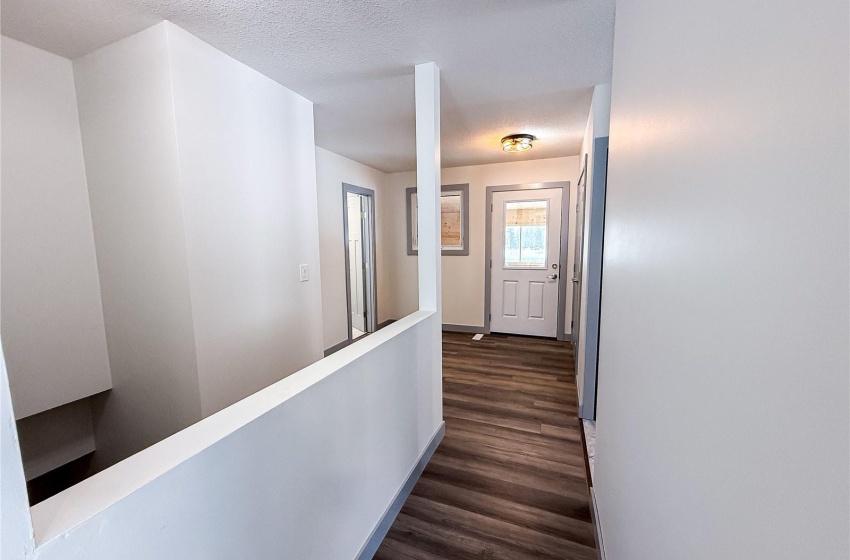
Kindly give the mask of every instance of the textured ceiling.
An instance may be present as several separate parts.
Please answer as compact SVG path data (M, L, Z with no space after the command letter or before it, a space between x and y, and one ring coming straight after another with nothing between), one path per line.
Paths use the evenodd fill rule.
M413 65L433 60L442 70L442 160L445 167L578 154L594 85L610 81L613 38L614 0L93 0L0 0L3 34L66 57L75 58L167 19L314 102L317 145L387 172L415 169ZM504 154L497 141L509 133L531 133L539 138L533 150L523 154Z

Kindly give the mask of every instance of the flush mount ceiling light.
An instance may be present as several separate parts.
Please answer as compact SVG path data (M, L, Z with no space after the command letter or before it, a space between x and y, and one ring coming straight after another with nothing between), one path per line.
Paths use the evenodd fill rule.
M537 139L533 135L525 134L513 134L503 137L501 140L502 149L506 152L523 152L532 149L532 142Z

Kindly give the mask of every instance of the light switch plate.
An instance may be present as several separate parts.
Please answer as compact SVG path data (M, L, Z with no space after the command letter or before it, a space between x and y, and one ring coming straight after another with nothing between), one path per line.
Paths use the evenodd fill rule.
M301 282L304 282L309 280L309 274L308 265L306 264L301 264L299 267L299 278Z

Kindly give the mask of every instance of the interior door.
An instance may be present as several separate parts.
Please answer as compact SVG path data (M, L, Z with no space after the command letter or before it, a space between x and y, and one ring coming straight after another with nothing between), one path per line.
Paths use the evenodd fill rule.
M348 225L349 265L349 280L351 291L351 307L350 311L353 328L362 332L366 331L365 297L366 298L364 246L363 240L364 216L362 196L352 193L348 193L347 198Z
M576 203L575 228L574 265L571 281L573 288L571 328L571 338L574 346L578 346L581 333L580 322L581 305L583 248L586 184L587 170L586 167L577 186L577 199Z
M491 312L490 330L497 332L557 338L558 302L558 277L561 272L560 253L562 188L493 192L492 225Z

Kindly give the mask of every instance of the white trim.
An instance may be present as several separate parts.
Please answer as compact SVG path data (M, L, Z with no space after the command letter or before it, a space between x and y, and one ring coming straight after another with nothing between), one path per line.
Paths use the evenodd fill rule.
M602 536L602 533L595 493L593 487L590 487L591 515L593 524L597 550L598 555L600 560L606 560L606 558Z

